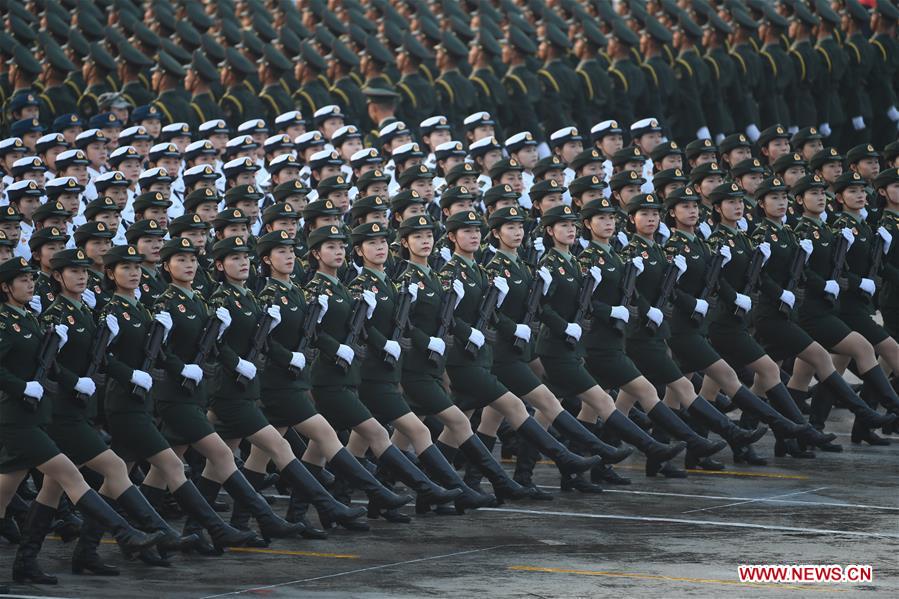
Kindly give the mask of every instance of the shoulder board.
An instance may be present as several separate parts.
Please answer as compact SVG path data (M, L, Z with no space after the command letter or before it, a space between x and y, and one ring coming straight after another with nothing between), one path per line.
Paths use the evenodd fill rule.
M541 68L537 72L550 82L550 83L557 93L561 91L558 83L555 79L550 72L545 69Z
M659 85L659 81L658 76L654 68L648 63L645 62L641 64L641 68L642 68L650 74L653 80L656 87Z
M887 52L883 44L878 40L873 37L869 40L871 44L876 46L880 51L883 60L887 62L888 55L887 57Z
M806 66L805 61L802 55L794 48L790 48L789 53L797 58L800 66L800 80L805 80L806 76Z
M861 64L862 60L860 51L856 44L851 41L847 40L845 45L853 50L856 58L857 63Z
M469 79L473 82L478 84L484 91L487 97L491 97L490 90L486 83L482 78L475 75L472 75Z
M449 97L450 102L452 105L455 101L455 94L451 86L446 80L441 78L436 81L436 83L440 84L446 91Z
M677 58L675 63L679 64L685 68L688 72L691 78L695 75L694 74L693 70L691 66L687 61L682 58Z
M609 73L613 74L619 78L624 89L625 93L627 93L629 89L629 84L626 77L620 70L615 67L609 67Z
M508 73L504 78L504 81L509 80L515 82L520 88L523 93L527 94L528 90L522 79L518 76L512 73Z
M828 73L832 71L832 61L827 51L824 47L820 45L816 45L815 50L819 52L822 56L827 66Z
M778 69L775 61L769 52L765 51L760 51L760 55L764 56L768 61L772 69L774 76L776 77L778 73Z
M405 92L406 95L412 103L412 107L415 108L417 107L417 100L414 94L407 84L402 81L398 82L398 87Z

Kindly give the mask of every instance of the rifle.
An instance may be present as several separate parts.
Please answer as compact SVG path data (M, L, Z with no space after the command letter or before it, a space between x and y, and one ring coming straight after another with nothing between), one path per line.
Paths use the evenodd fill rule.
M451 287L445 291L440 308L440 322L434 336L444 340L452 325L455 306L455 294ZM431 364L435 366L439 364L441 355L431 349L427 358ZM453 265L453 275L451 282L458 278L460 267L458 262Z
M259 320L252 336L250 349L247 354L243 359L250 362L255 362L263 352L266 345L268 336L271 328L272 318L268 313L268 306L262 307L262 315ZM245 390L250 380L242 375L238 374L236 378L236 383Z
M109 340L111 332L102 319L101 324L98 328L89 352L90 360L84 373L84 377L89 378L94 378L100 370L106 357L106 349L109 344ZM90 396L82 393L77 393L75 397L82 402L87 402Z
M350 327L346 338L344 344L348 346L361 358L363 353L363 348L359 346L358 341L364 334L364 324L367 318L367 304L360 298L355 301L353 311L350 318ZM349 369L351 364L338 356L335 359L335 363L345 374Z
M165 329L162 324L155 320L149 325L149 328L144 346L144 358L140 370L149 373L152 369L158 358L161 351L165 334ZM132 389L132 394L136 396L140 401L146 398L148 391L142 387L134 385Z
M621 296L620 305L629 308L636 290L636 282L638 270L636 266L632 262L628 262L621 280ZM623 332L628 324L622 320L614 319L612 326L617 330Z
M389 339L397 342L400 340L408 325L409 317L412 301L412 297L408 290L404 288L400 293L398 298L393 317L394 325ZM385 352L383 359L386 365L391 368L395 366L397 361L393 356Z
M537 313L539 309L542 295L543 280L535 274L528 291L525 304L526 305L523 323L529 326L536 321ZM514 349L522 354L529 343L518 337L515 337L513 344Z
M302 324L300 340L294 352L305 354L310 344L316 333L316 328L322 308L319 302L315 301L308 305L307 312ZM301 370L291 365L287 369L290 377L295 380L299 378Z
M799 246L793 255L789 271L789 277L785 286L784 290L792 292L797 288L802 275L805 264L806 254L804 250ZM779 310L782 314L789 316L793 309L787 303L780 301Z
M222 322L213 314L208 320L205 326L200 338L196 355L193 363L202 366L206 362L214 347L218 339L221 329ZM181 382L182 388L189 392L193 392L196 389L197 385L193 380L185 377Z
M875 282L879 275L882 263L884 252L884 247L885 243L882 237L881 237L875 233L875 238L872 245L872 255L871 266L867 277Z
M717 291L724 258L720 253L716 253L707 267L705 282L704 286L696 298L707 301L709 297ZM701 324L705 317L698 312L694 311L690 318L697 324Z
M760 250L756 248L750 261L747 271L747 280L742 293L743 295L750 296L757 287L764 261L764 256ZM735 307L734 312L735 316L743 317L746 313L741 307Z
M663 310L668 303L676 285L678 273L678 269L674 263L670 263L664 273L660 291L656 304L659 309ZM654 321L647 320L646 325L649 330L653 332L657 331L659 327Z
M499 296L499 292L495 285L491 284L482 296L478 311L478 317L472 327L483 332L489 324L495 313ZM468 341L465 346L465 350L473 359L477 356L479 349L473 342Z
M584 273L577 300L577 308L573 322L579 324L584 331L586 322L592 310L591 299L594 289L594 280L588 273ZM577 340L573 337L566 334L565 341L567 346L571 348L576 348Z
M840 234L835 235L835 242L833 252L833 267L831 272L830 279L835 281L839 284L842 273L845 266L845 261L848 254L849 242ZM832 304L836 299L825 293L825 298Z
M34 375L34 380L43 386L55 360L59 347L60 337L56 334L53 326L49 326L44 333L38 352L38 363ZM30 411L36 411L39 400L23 394L23 400Z

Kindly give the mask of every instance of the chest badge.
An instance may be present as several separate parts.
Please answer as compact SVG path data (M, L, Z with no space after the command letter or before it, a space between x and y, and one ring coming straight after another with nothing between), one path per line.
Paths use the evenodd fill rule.
M649 258L649 254L647 251L643 251L642 253L641 251L641 255L644 259L648 259Z
M186 308L183 304L179 304L177 307L178 311L182 313L184 313L186 312Z
M728 242L729 246L731 247L735 247L735 242L733 239L729 239Z
M13 330L18 333L21 332L21 328L19 324L18 323L14 323L12 326Z
M815 230L812 233L812 235L816 240L820 238L820 234L819 231Z
M778 238L776 234L772 233L771 238L772 241L777 242L778 240Z
M510 277L511 275L510 271L507 269L505 269L504 272L505 277Z
M683 251L686 253L690 253L690 247L685 245Z
M242 309L242 307L239 301L235 300L235 304L238 309Z
M71 326L75 324L75 320L73 316L71 315L70 314L67 318L67 320Z
M129 320L130 322L131 317L129 313L127 312L126 312L122 315L125 320Z
M288 304L288 300L286 296L282 296L281 298L281 302L283 305L287 305Z
M144 291L148 292L150 291L150 287L149 284L145 283L142 287Z

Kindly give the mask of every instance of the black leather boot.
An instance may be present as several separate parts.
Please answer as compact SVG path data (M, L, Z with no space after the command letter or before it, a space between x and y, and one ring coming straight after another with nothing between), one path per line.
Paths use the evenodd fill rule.
M77 502L76 507L87 516L95 518L107 530L111 531L118 545L127 554L157 545L165 536L163 532L144 533L134 528L120 515L95 491L90 488Z
M734 394L732 398L734 403L742 410L751 412L757 415L761 421L770 426L773 432L785 438L791 438L795 437L806 428L804 419L795 402L781 382L766 393L771 405L763 401L743 385ZM799 421L792 420L793 415L798 413Z
M529 490L529 498L536 500L549 501L553 500L553 495L539 488L533 481L533 471L540 457L540 453L535 447L525 440L519 440L517 447L517 451L515 469L513 475L513 480L522 486Z
M831 443L837 437L832 434L822 432L806 422L800 409L787 389L783 384L779 384L764 392L776 410L799 427L795 434L787 434L783 429L769 422L775 433L785 438L795 437L799 441L808 445L819 446ZM809 409L811 413L811 404Z
M329 461L329 465L338 475L347 480L351 486L365 492L370 502L381 509L390 509L402 507L414 499L408 495L398 495L389 490L379 481L347 450L343 448L334 455Z
M222 549L214 546L207 536L201 524L195 519L188 515L185 521L183 532L183 536L193 535L197 535L197 540L189 547L185 548L185 551L196 551L198 554L206 556L217 556L223 553ZM219 511L215 507L221 485L213 480L201 476L196 481L196 486L201 495L208 504L217 512Z
M487 494L481 486L483 475L481 468L477 465L466 459L464 469L464 483L479 494ZM475 434L488 451L492 454L494 447L498 438L481 432L475 432ZM518 443L516 441L516 449Z
M681 442L668 445L659 442L635 424L621 412L616 410L606 419L605 426L613 428L622 439L635 447L652 460L660 462L668 461L684 451L686 444Z
M166 490L144 484L140 484L139 489L153 507L163 518L170 519L176 519L184 515L177 503L171 500L171 497Z
M250 530L249 522L251 515L247 505L239 501L235 501L233 505L231 516L229 523L231 526L239 530ZM240 471L252 487L254 491L259 491L265 478L265 473L261 473L246 469L243 465L237 470ZM233 499L234 494L228 493Z
M721 436L733 447L737 447L750 444L759 440L767 431L766 427L760 426L753 430L748 430L738 427L726 416L716 409L701 396L697 396L687 411L692 416L697 418L715 432Z
M583 450L601 457L604 464L615 464L621 462L632 454L633 450L627 447L617 448L603 442L588 428L568 412L563 410L551 424L565 438L575 443Z
M80 529L82 524L82 519L75 514L73 506L67 496L63 495L60 500L59 506L56 511L56 518L51 527L51 529L59 535L64 543L67 543L78 538L80 533Z
M188 480L172 493L181 508L201 525L209 534L214 546L218 549L230 546L235 547L245 546L249 542L256 538L256 534L251 531L240 531L225 523L206 500L194 484Z
M337 524L350 526L366 513L366 509L361 507L349 507L337 501L324 487L314 475L301 464L299 460L293 460L280 471L281 476L301 498L314 506L319 514L320 520L325 528L329 528ZM355 458L347 453L355 463Z
M423 468L431 478L447 489L458 489L462 492L454 501L456 513L463 514L466 510L492 506L495 502L495 497L489 494L480 494L468 487L448 461L439 447L435 445L431 445L418 456ZM419 511L417 506L416 513L425 513Z
M899 411L899 397L891 385L885 373L879 365L875 366L860 376L864 381L866 392L876 397L878 402L891 412L895 412Z
M13 565L13 580L20 583L55 585L58 581L56 577L47 574L42 571L37 561L44 539L50 531L56 510L35 500L32 503L26 516L22 534L22 539L18 546Z
M287 486L287 491L290 495L287 512L285 518L288 522L301 524L305 527L300 536L307 539L327 539L327 532L312 525L306 517L309 505L301 496L297 491ZM323 471L320 466L302 462L305 467L314 477L318 478L318 473ZM282 477L281 482L284 482Z
M684 459L685 470L722 471L726 469L725 464L711 456L702 456L697 453L692 452L688 446ZM689 429L693 431L701 438L708 440L709 434L709 429L701 424L698 420L689 416L684 410L679 409L673 412Z
M479 436L475 434L460 445L459 450L463 453L470 464L477 469L491 482L497 501L501 503L504 499L522 499L528 497L529 491L510 478L499 463L495 459L490 451L481 440Z
M860 424L869 428L879 428L897 421L897 415L892 413L880 414L874 410L854 392L839 373L835 372L821 382L832 393L835 399L844 403L853 414L860 420Z
M733 459L735 464L745 463L749 465L758 466L764 466L768 464L767 459L761 456L757 453L752 445L745 446L741 446L733 450Z
M0 518L0 537L4 538L11 544L18 544L21 540L21 534L18 525L13 517L7 509L7 513L4 517Z
M104 529L100 522L90 517L84 517L81 532L73 551L71 566L72 574L82 574L86 572L97 576L119 576L119 569L103 562L98 552L98 548L104 533Z
M132 485L118 497L115 501L124 511L143 531L160 531L165 534L158 544L159 548L163 550L181 550L199 540L196 535L187 535L183 537L166 522L154 509L150 503L137 487Z
M516 430L521 437L532 444L544 455L554 461L557 467L563 475L572 475L589 470L593 467L601 463L602 459L598 456L582 457L570 451L550 434L540 426L538 422L529 416ZM576 421L572 416L571 420Z
M788 456L798 459L811 459L816 457L814 452L802 448L796 439L787 439L777 436L775 443L774 452L776 457L783 457Z
M802 414L808 414L810 410L810 405L809 401L811 394L807 391L796 389L788 389L788 392Z
M247 477L246 478L239 469L223 482L223 488L235 499L235 506L242 505L257 521L262 535L266 542L274 538L289 538L298 536L304 531L305 527L302 523L289 523L274 513L270 505L257 491ZM264 475L251 471L247 471L263 479Z
M378 458L384 468L429 504L445 504L453 501L462 494L462 489L445 489L432 481L417 467L395 446L390 445Z
M664 403L660 401L647 412L650 419L673 437L686 443L687 449L690 454L699 458L710 456L722 450L727 444L723 441L712 441L699 435Z

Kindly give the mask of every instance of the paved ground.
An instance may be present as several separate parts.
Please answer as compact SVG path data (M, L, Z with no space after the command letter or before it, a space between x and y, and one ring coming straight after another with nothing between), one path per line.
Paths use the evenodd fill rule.
M885 449L849 445L847 412L838 411L834 428L846 450L843 454L819 454L816 460L773 459L767 468L728 467L727 473L694 473L686 480L645 479L640 458L630 458L620 471L633 477L633 485L611 489L599 496L559 494L553 502L518 503L463 516L418 518L410 525L392 525L376 520L370 533L336 532L328 540L279 542L270 549L233 551L220 558L178 557L172 569L155 569L122 560L114 546L104 545L104 554L126 571L120 578L79 577L68 574L67 559L72 548L48 539L42 559L45 570L61 575L59 587L13 586L11 590L22 595L73 597L208 597L243 594L270 597L591 597L610 596L633 597L784 596L803 597L837 593L841 596L899 596L899 498L896 471L899 464L899 436ZM738 564L873 564L873 584L753 585L738 582ZM540 465L536 479L550 489L559 483L551 466ZM7 577L14 552L8 545L0 548L0 572ZM773 455L773 438L760 443L765 455Z

